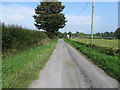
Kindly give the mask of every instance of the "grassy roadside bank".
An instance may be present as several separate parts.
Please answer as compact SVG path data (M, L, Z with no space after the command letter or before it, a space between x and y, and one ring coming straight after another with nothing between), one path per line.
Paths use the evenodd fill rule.
M2 79L3 87L4 88L27 88L30 83L34 80L37 79L39 72L44 66L49 59L49 58L51 55L57 43L57 40L52 40L46 44L39 46L35 47L37 48L31 49L18 55L8 57L3 59L2 62L2 75L3 81Z
M119 77L120 73L120 59L119 61L118 57L107 55L103 53L101 53L95 50L90 48L91 47L87 47L84 45L82 45L73 40L68 39L64 39L66 42L73 46L89 58L90 58L91 61L95 64L101 68L110 76L118 80L119 82L120 80L120 75Z

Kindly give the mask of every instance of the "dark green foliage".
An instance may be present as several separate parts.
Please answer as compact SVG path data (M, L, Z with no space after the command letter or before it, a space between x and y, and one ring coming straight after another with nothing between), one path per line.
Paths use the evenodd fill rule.
M7 26L3 24L2 25L2 50L3 54L7 52L11 52L11 50L22 50L38 45L38 44L42 44L42 41L49 38L47 36L44 32L38 31L34 31L22 28L22 27L17 26L13 25Z
M69 38L73 37L72 36L72 32L68 32Z
M107 31L103 33L97 32L99 33L94 34L94 36L97 36L101 38L108 39L114 39L115 37L115 36L114 32L109 32Z
M93 62L105 71L107 74L116 79L119 81L120 81L120 59L118 57L107 55L103 53L96 51L98 50L91 49L91 48L86 46L83 44L81 44L75 41L67 39L65 39L65 41L73 46L84 54L91 59L92 63Z
M64 34L60 32L58 32L57 35L59 38L63 38L64 36Z
M67 32L62 33L64 34L64 38L67 38Z
M41 2L40 5L38 5L35 9L35 13L37 13L33 16L35 20L35 25L38 29L42 29L53 34L56 34L54 33L58 32L59 29L64 27L65 26L65 22L66 22L64 14L61 13L63 10L65 6L62 6L61 2Z
M115 34L116 38L120 39L120 28L118 28L115 32Z

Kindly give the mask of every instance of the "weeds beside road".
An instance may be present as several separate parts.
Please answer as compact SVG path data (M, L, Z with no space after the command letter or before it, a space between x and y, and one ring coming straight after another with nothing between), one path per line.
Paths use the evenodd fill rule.
M90 58L90 59L93 63L97 65L101 68L110 76L118 80L119 82L120 80L120 61L118 57L105 54L105 53L100 52L96 51L98 50L92 49L91 48L79 43L76 41L68 39L65 39L66 42L73 46L89 58Z
M57 43L57 40L52 40L46 44L39 46L37 46L37 47L26 51L19 54L20 55L15 55L7 57L2 60L3 65L2 65L3 67L2 68L3 88L27 88L30 83L34 80L38 78L39 71L41 70L49 59L49 58L51 55Z

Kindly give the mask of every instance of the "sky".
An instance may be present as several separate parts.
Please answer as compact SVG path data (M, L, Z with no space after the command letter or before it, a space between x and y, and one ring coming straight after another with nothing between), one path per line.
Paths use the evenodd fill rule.
M6 24L16 24L25 28L32 29L36 30L36 27L34 25L34 20L32 16L34 15L34 10L39 3L40 2L2 2L0 5L0 13L0 20ZM73 33L77 31L89 34L91 31L91 23L92 3L90 2L88 2L87 7L86 7L82 13L81 12L83 8L86 4L87 2L62 2L62 5L66 6L62 13L64 13L67 21L66 26L62 29L60 29L61 32L65 32L65 31L69 32L69 31L73 32ZM114 32L118 26L118 2L95 2L94 22L94 33L101 32L109 31L110 33L111 31Z

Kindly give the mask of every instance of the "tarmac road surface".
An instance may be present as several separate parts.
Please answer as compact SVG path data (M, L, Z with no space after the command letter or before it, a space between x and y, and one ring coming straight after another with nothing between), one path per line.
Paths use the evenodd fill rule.
M118 84L117 80L114 79L110 77L102 70L93 64L88 60L84 57L77 51L76 50L61 39L60 39L50 59L46 65L43 70L40 71L39 78L37 80L33 81L29 87L30 88L118 88Z

